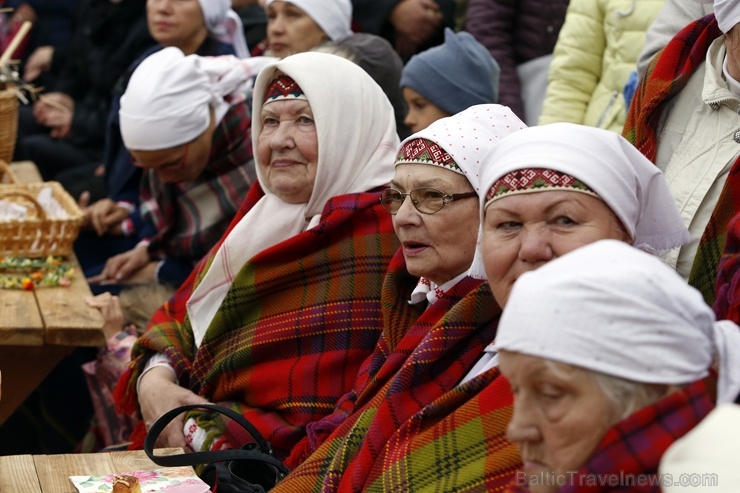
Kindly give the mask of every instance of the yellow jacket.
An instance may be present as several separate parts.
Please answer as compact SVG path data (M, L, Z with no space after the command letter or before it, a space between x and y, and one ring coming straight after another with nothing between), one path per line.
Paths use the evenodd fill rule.
M636 70L636 63L645 43L646 31L664 4L664 0L571 0L567 11L566 18L554 50L554 56L548 76L548 86L539 124L563 121L583 124L621 132L626 118L626 111L623 90L631 72Z

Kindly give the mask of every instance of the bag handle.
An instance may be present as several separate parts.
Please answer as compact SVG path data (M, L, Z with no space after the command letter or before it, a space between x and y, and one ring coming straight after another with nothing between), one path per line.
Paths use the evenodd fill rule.
M281 471L287 471L284 465L272 455L272 450L270 445L253 425L240 414L227 407L211 404L195 404L181 406L171 410L160 416L147 433L144 444L144 449L149 458L156 464L169 467L180 466L188 466L233 460L259 460L272 465ZM232 449L216 451L196 452L176 455L164 456L155 455L153 451L155 443L163 430L177 415L189 410L202 408L211 410L227 416L242 426L254 439L259 448L250 450L242 449Z

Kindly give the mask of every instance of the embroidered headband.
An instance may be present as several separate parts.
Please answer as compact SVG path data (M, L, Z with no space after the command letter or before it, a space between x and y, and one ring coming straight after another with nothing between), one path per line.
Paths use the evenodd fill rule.
M568 174L550 169L538 168L525 168L508 173L494 183L487 193L486 200L486 207L492 202L508 195L554 190L564 190L585 193L600 198L588 185Z
M452 156L448 153L440 146L430 140L421 138L409 140L401 147L396 160L396 166L400 164L421 164L436 165L463 175L464 173L454 160Z
M289 76L282 74L273 80L267 88L264 105L279 100L287 99L306 100L307 99L303 91L297 83Z

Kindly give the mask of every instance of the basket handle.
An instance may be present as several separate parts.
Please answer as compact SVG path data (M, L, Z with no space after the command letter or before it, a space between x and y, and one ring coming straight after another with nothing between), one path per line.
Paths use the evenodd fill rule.
M47 219L46 212L36 199L32 194L26 191L15 189L17 190L8 190L4 191L0 190L0 200L7 197L17 196L25 199L32 203L36 210L38 218L43 221Z
M9 180L9 184L18 184L19 180L8 164L3 160L0 159L0 175L7 175Z

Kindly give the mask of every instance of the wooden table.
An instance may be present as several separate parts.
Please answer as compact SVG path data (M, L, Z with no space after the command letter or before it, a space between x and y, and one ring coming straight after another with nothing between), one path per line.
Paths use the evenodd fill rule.
M17 493L76 493L77 491L69 479L72 475L102 475L140 470L148 470L162 468L149 460L144 451L127 451L121 452L88 454L34 455L0 456L0 492ZM157 455L170 455L182 453L182 449L177 448L157 449Z
M0 369L2 373L2 398L0 402L0 426L13 413L61 360L79 346L101 346L106 343L102 329L104 321L98 309L88 307L83 298L91 295L90 289L78 266L77 275L69 287L44 288L32 291L0 290ZM67 261L77 265L77 260L72 254Z

